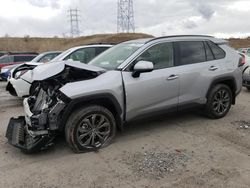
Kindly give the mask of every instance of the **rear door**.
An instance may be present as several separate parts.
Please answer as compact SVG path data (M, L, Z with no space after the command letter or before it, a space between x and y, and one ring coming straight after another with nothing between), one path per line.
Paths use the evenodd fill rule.
M216 60L216 56L219 59L225 57L225 54L218 50L213 52L211 47L207 41L181 41L175 43L176 55L178 70L177 73L179 76L180 85L179 98L179 107L190 107L191 105L195 105L202 104L206 103L206 95L212 80L223 70L220 60Z
M126 119L130 120L138 116L151 115L157 112L162 112L169 109L176 111L178 104L178 92L179 84L178 77L174 76L175 69L174 64L174 58L173 43L160 43L162 44L157 44L144 51L134 62L130 65L131 69L130 71L123 71L122 74L124 82L125 93L126 97ZM154 64L154 71L147 73L142 73L139 78L132 77L133 65L140 60L149 61Z

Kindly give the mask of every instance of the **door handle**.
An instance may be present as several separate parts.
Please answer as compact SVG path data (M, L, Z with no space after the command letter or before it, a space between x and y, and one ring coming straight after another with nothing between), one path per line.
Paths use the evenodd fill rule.
M179 76L177 75L171 75L166 79L169 81L174 80L179 78Z
M220 68L216 66L212 66L208 69L211 71L214 71Z

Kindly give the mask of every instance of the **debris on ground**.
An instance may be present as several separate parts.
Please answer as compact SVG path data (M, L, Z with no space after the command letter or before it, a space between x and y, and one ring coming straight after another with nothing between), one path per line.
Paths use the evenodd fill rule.
M186 166L186 162L187 162L189 158L185 153L185 151L180 150L176 150L168 153L162 152L156 152L152 151L148 152L148 151L143 153L139 152L135 153L135 154L125 161L127 165L131 166L132 171L138 175L152 178L157 179L163 178L166 174L168 174L172 173L177 170Z
M238 129L250 129L250 122L249 121L245 121L241 120L243 121L236 121L231 123L238 126L237 130Z

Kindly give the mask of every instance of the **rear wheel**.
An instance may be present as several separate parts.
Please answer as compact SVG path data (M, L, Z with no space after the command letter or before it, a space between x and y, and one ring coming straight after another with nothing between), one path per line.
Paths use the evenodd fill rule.
M208 100L206 106L206 114L211 118L216 119L223 118L229 111L231 107L232 103L232 92L230 88L226 85L222 84L219 84L213 87L208 96Z
M77 111L72 113L66 124L65 130L65 134L67 142L74 152L79 153L83 152L96 150L109 145L115 136L116 132L116 124L115 119L112 113L107 109L101 106L92 105L88 106L82 108Z
M247 90L250 91L250 87L247 87Z

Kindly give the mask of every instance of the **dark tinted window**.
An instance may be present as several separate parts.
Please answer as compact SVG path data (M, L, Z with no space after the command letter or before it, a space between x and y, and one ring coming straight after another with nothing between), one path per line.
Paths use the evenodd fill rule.
M35 56L14 56L14 62L28 62L35 58Z
M202 41L185 41L181 42L178 42L179 48L180 52L179 50L180 56L180 60L179 64L182 65L192 64L197 63L204 62L206 61L206 57L204 45Z
M208 41L208 44L212 50L212 51L214 55L215 59L221 59L225 57L225 53L219 46L214 43L210 41Z
M96 56L100 54L110 48L108 47L98 47L100 48L96 48Z
M137 58L136 62L142 61L149 61L153 63L154 65L154 69L161 69L171 67L174 65L173 56L173 44L171 43L161 43L163 44L158 44L152 47L147 50L141 55Z
M214 60L214 56L212 52L210 47L208 46L207 42L204 42L205 47L206 51L207 61L209 61Z
M93 48L88 48L80 49L72 53L67 57L63 60L66 60L71 59L75 61L79 61L83 63L87 63L93 59L96 55L95 56L96 52L96 48L92 47Z

